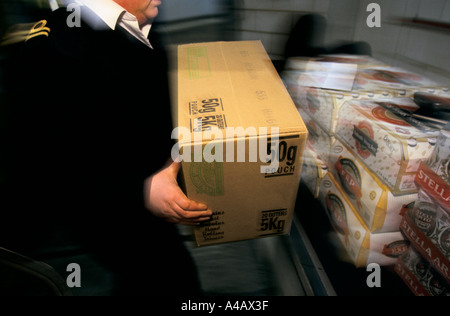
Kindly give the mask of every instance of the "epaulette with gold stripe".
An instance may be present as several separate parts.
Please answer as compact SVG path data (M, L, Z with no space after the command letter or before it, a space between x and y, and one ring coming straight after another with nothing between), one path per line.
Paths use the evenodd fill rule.
M40 36L44 36L48 37L51 31L51 29L47 25L47 20L42 20L36 23L31 23L17 24L12 27L3 38L1 42L1 46L11 45L22 42L26 42L32 38Z

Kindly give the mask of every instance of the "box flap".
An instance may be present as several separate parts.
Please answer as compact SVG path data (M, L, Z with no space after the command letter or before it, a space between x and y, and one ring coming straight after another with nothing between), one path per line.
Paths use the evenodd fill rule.
M191 133L198 133L215 130L224 132L222 137L226 137L225 129L230 128L253 128L257 131L262 127L268 128L270 134L270 127L278 127L281 134L307 133L306 128L288 92L260 41L242 41L240 42L219 42L182 45L178 46L178 117L178 127L184 127L189 129Z

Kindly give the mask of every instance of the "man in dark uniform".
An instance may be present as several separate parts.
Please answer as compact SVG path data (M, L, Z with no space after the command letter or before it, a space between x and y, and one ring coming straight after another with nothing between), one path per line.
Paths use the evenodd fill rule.
M171 135L172 130L166 56L157 38L149 36L151 24L158 13L159 0L86 0L69 10L62 8L35 24L8 63L6 82L8 86L8 124L3 140L7 149L4 153L7 179L1 214L0 245L39 259L40 251L52 237L51 233L58 224L117 276L120 294L154 294L158 295L195 294L200 290L194 265L180 239L173 223L196 225L210 217L212 212L204 205L188 199L176 183L179 165L169 159L172 146ZM78 9L81 13L80 26L69 23Z

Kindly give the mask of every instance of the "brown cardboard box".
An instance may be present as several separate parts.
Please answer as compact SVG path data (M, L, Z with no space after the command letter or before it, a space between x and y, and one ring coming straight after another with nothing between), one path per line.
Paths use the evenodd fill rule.
M240 42L220 42L179 45L177 53L177 70L175 88L176 96L172 111L175 125L179 130L173 133L180 147L175 150L182 155L182 173L186 192L189 198L207 204L214 212L212 220L194 229L198 246L251 239L274 235L289 234L301 173L303 153L308 133L304 123L282 81L260 41Z

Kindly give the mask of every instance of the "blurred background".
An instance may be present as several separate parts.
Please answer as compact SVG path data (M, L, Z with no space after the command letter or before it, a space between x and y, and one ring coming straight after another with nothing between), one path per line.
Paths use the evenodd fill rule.
M311 40L315 46L336 46L344 43L365 41L370 45L374 57L390 65L402 67L421 74L444 84L450 83L448 53L450 46L450 0L332 0L169 0L165 0L160 8L160 14L157 19L164 26L163 30L170 44L223 40L261 40L273 60L277 61L285 59L286 44L299 18L307 14L316 14L326 19L326 25L316 32ZM51 5L65 0L0 0L0 35L4 35L8 28L15 24L35 21L41 12L49 9ZM368 28L366 21L369 14L367 10L368 3L377 2L381 8L381 28Z

